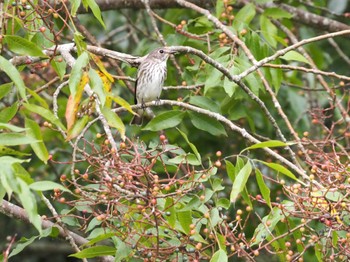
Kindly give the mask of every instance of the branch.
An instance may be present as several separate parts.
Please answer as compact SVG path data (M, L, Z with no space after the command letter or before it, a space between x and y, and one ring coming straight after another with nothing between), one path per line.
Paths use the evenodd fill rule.
M119 9L144 9L145 7L142 1L138 0L112 0L114 1L106 0L96 0L96 2L100 9L103 11ZM180 8L182 7L178 4L177 4L176 0L150 0L149 3L150 4L150 8L155 9ZM200 0L188 0L191 2L197 5L201 6L205 8L210 8L214 6L216 1ZM85 13L89 10L87 10L81 7L79 10L80 13Z
M239 74L234 77L237 81L245 77L249 74L255 71L260 67L267 63L275 60L279 57L282 56L288 52L292 50L294 50L301 46L314 42L329 38L333 38L339 36L346 35L350 34L350 29L346 30L344 30L339 32L326 34L315 37L302 40L298 42L283 49L276 51L276 53L259 61L253 65L253 66Z
M296 66L281 64L265 64L264 67L268 67L281 69L294 70L301 71L303 72L317 74L335 78L346 81L350 81L350 77L342 75L337 74L334 72L328 72L320 70L313 68L309 68Z
M261 142L244 129L236 125L228 119L218 113L185 103L186 102L181 102L170 100L157 100L159 101L146 102L148 103L134 105L130 107L134 110L146 107L155 106L161 106L168 105L181 107L207 116L215 119L223 123L230 129L235 132L239 133L244 138L248 140L251 144L256 144ZM300 168L273 150L269 148L262 148L264 151L279 161L287 166L296 173L306 180L309 181L311 180L304 170ZM116 113L118 113L126 111L126 109L122 107L119 107L112 110ZM319 184L315 181L311 182L315 184ZM93 121L91 122L96 122L96 119ZM298 182L302 183L301 181ZM91 123L88 124L91 125Z
M5 200L2 200L0 207L0 212L9 217L20 220L28 224L32 224L31 223L28 216L26 211L22 208ZM58 236L63 239L69 238L74 240L75 244L76 244L80 246L85 244L89 242L88 240L75 233L63 228L52 222L47 220L42 219L41 222L42 228L45 229L55 227L59 230L59 232ZM110 261L114 261L114 260L111 256L107 256L105 257L101 257L101 261L109 262Z
M292 14L293 14L293 18L292 19L297 22L305 24L313 27L319 30L322 30L332 32L336 32L350 29L350 26L348 25L332 19L311 13L300 8L295 7L285 4L275 4L271 2L263 6L268 8L275 7L279 7Z

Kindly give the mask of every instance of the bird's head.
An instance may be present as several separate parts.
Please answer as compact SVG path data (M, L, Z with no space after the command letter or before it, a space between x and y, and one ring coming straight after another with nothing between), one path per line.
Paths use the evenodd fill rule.
M169 57L170 55L176 53L171 48L167 47L162 47L154 50L150 53L149 54L147 58L150 58L155 59L161 61L166 61Z

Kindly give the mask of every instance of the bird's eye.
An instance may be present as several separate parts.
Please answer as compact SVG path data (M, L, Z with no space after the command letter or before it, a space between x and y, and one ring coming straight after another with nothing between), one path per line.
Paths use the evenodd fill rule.
M160 53L164 53L164 50L160 49L162 50L159 50Z

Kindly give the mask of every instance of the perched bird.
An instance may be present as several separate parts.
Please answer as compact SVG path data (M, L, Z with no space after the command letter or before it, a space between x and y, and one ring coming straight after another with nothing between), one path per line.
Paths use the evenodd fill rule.
M176 53L168 47L163 47L156 49L147 55L147 57L143 60L139 66L137 74L137 78L135 86L135 104L142 104L153 101L159 99L167 73L167 68L166 64L168 59L171 54ZM153 111L149 108L143 108L136 111L137 115L132 119L131 124L136 125L141 125L143 121L143 117L145 113L149 116L153 116Z

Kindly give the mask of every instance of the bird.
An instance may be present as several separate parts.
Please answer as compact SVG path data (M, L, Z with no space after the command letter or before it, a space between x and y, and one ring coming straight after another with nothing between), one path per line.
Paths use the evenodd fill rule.
M176 53L168 47L162 47L156 49L149 53L146 57L140 64L138 69L136 81L135 86L135 104L141 104L143 105L148 102L159 100L162 91L163 85L167 75L167 61L171 54ZM147 108L141 108L136 111L137 115L135 115L131 121L131 125L142 125L143 119L145 112L149 117L153 117L154 115L151 109Z

